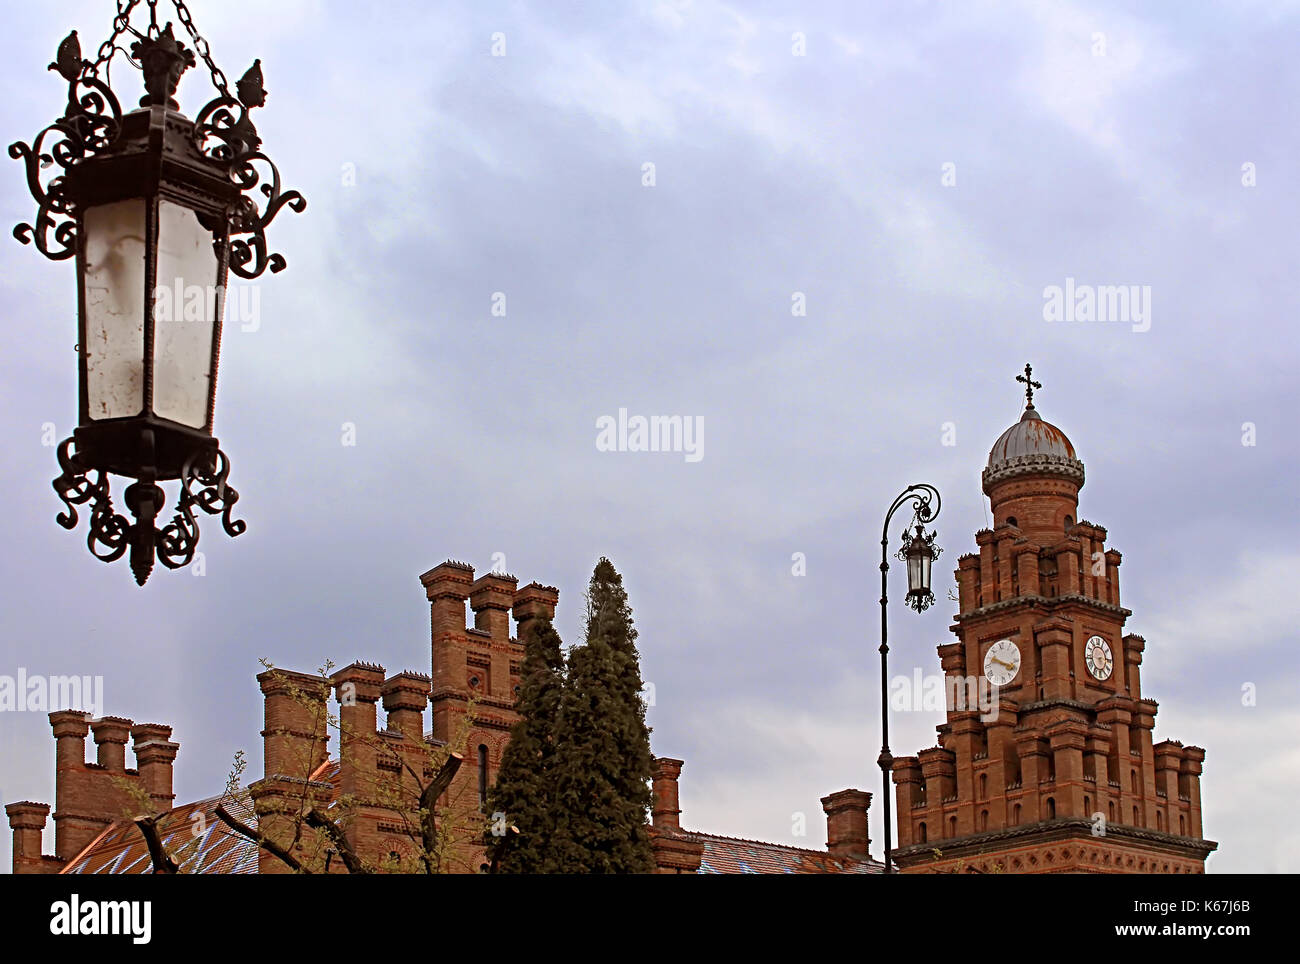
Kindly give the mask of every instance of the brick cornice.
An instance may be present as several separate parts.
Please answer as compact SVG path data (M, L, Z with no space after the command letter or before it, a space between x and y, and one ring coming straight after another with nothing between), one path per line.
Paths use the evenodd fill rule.
M1032 824L913 845L895 850L892 855L899 861L932 854L936 849L941 850L945 858L991 853L1010 844L1054 841L1083 836L1094 842L1110 840L1156 846L1163 850L1202 861L1218 847L1218 842L1175 835L1116 823L1107 823L1105 836L1093 837L1093 821L1080 818L1058 818Z
M1084 464L1079 460L1067 456L1046 454L1029 454L1000 460L982 470L982 489L987 495L993 487L1006 481L1034 477L1046 477L1063 479L1082 487L1086 477Z
M1056 610L1079 606L1127 619L1133 613L1129 609L1076 593L1071 593L1049 598L1038 594L1026 594L1003 600L956 615L957 622L949 628L955 632L963 628L964 624L1020 607L1044 610L1054 615Z

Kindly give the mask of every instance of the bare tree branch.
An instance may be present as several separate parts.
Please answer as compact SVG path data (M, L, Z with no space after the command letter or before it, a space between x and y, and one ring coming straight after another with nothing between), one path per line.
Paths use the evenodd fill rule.
M439 851L438 844L435 814L437 798L447 789L463 761L463 755L452 750L438 773L430 783L424 787L420 797L421 825L423 848L423 859L428 873L436 872L433 866L433 855Z
M157 827L158 815L139 815L133 821L145 839L155 874L179 874L179 867L163 845Z
M229 826L232 830L249 839L296 871L305 874L309 874L313 872L303 865L293 854L270 839L262 836L258 832L237 819L222 805L218 805L215 809L216 816Z
M344 833L335 822L315 809L310 809L304 817L307 826L323 831L334 844L349 873L356 874L367 874L372 872L362 861L353 848Z

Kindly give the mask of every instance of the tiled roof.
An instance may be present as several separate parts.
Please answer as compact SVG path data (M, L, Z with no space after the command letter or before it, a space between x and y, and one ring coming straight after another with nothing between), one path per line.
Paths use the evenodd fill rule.
M216 817L215 808L224 801L228 810L242 821L255 826L256 820L250 800L245 791L235 798L214 797L175 808L162 817L158 825L164 846L176 860L183 873L238 874L257 872L257 848L253 842L235 833ZM144 838L132 821L123 820L113 825L96 839L60 872L66 874L140 874L152 872L153 867Z
M247 791L242 789L235 797L218 796L174 808L160 819L158 825L164 846L177 862L182 873L225 874L254 874L258 872L257 847L252 841L234 832L216 816L215 808L223 802L228 811L246 825L256 828L257 818ZM152 864L143 835L131 820L122 820L112 825L89 845L60 872L64 874L140 874L152 872ZM338 761L328 761L312 775L314 779L333 783L337 789Z
M862 874L881 873L884 867L879 861L835 858L824 851L809 850L792 846L688 831L681 835L703 843L703 851L699 873L730 874L752 873L757 874L797 873L812 874L852 873Z
M257 818L246 790L233 797L218 796L174 808L158 821L164 845L177 861L183 873L230 874L254 874L258 872L257 848L253 842L235 833L214 814L221 802L243 823L256 828ZM762 874L795 873L816 874L849 873L863 874L882 873L883 865L877 861L834 858L826 852L773 843L681 830L680 837L702 843L703 851L699 873L730 874ZM109 827L60 872L66 874L144 874L153 870L143 836L131 820L122 820ZM338 761L327 761L312 777L338 786Z

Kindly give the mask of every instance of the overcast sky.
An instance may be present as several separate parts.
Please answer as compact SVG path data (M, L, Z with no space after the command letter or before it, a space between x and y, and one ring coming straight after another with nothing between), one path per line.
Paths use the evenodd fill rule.
M1144 693L1160 702L1155 735L1205 747L1204 835L1221 843L1210 871L1300 871L1297 614L1295 391L1300 142L1295 3L1150 4L1036 3L359 3L190 0L196 22L231 81L260 56L270 97L256 122L288 185L307 194L306 214L281 213L269 235L290 269L260 280L258 324L230 324L223 344L216 424L249 531L233 541L202 517L205 575L160 570L139 590L124 562L103 565L59 525L46 423L67 437L76 420L75 271L5 237L36 212L15 161L0 180L0 435L2 674L102 674L106 713L175 726L178 802L219 793L237 749L261 772L259 656L298 670L359 659L428 671L430 623L418 575L449 556L560 587L559 632L578 643L582 590L602 553L622 571L637 621L656 754L681 757L685 827L821 848L826 837L819 797L848 786L871 790L873 852L880 853L878 538L885 509L907 483L929 480L942 490L937 605L921 616L893 607L891 672L939 672L935 647L950 640L952 569L989 518L979 479L991 444L1023 409L1016 373L1033 362L1041 414L1068 433L1088 470L1079 515L1110 530L1131 631L1145 634ZM0 138L27 141L63 110L66 87L45 66L73 26L89 55L110 30L112 3L71 0L52 6L7 2L0 44ZM54 801L54 745L45 713L0 712L0 799ZM702 454L598 451L596 421L619 411L703 420ZM1044 288L1075 284L1149 286L1149 323L1045 321ZM939 712L894 714L895 755L933 745ZM178 98L191 117L211 94L201 67L184 77ZM115 86L137 83L119 56Z

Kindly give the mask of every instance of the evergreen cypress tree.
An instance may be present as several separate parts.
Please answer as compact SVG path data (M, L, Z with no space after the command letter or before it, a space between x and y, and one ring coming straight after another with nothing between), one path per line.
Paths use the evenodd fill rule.
M495 837L488 828L488 859L497 861L499 873L550 873L556 870L553 852L554 820L554 791L552 767L555 754L555 733L564 682L564 664L560 637L548 619L538 619L528 633L521 670L520 693L515 707L521 718L513 725L496 781L489 794L488 814L504 813L504 826L513 825L520 832Z
M651 802L652 756L641 693L642 683L635 641L637 636L622 579L608 559L602 557L594 570L587 596L587 626L585 643L571 650L558 724L554 776L555 799L554 870L567 873L652 873L655 868L647 821Z

